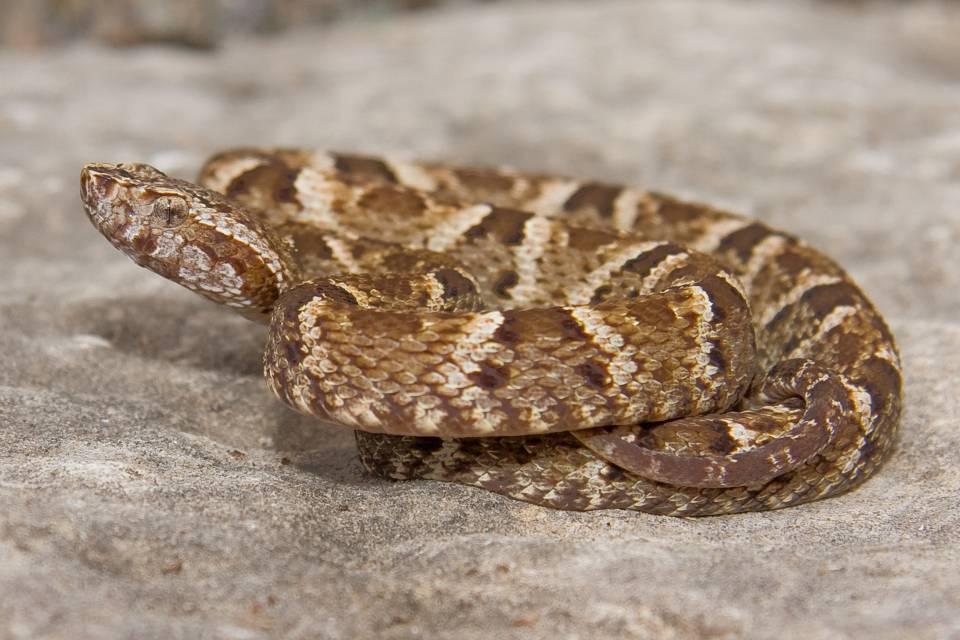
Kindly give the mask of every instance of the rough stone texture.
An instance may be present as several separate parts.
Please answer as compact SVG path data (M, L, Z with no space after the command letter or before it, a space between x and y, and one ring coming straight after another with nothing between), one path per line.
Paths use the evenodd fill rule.
M84 45L30 57L0 53L0 523L0 638L353 638L622 637L693 638L948 638L960 636L960 479L957 388L960 383L960 83L957 10L933 5L826 5L795 3L681 2L667 1L473 7L254 42L231 42L214 54L147 48L119 53ZM620 512L584 514L555 512L466 488L427 482L391 483L365 476L355 458L351 434L290 413L269 395L258 371L263 331L133 265L94 233L78 206L77 173L83 161L144 161L190 176L207 153L238 143L299 144L539 168L646 184L738 208L807 238L845 264L887 315L900 341L906 368L906 407L899 450L878 476L852 495L779 512L688 521Z

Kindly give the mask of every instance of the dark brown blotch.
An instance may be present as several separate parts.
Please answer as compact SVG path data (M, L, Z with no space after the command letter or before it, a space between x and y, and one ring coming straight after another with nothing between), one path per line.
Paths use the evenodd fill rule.
M830 312L839 307L848 306L859 308L863 302L863 297L859 290L852 284L848 282L839 282L814 287L805 292L801 298L802 303L812 310L817 318L821 319L827 316Z
M715 323L723 323L726 319L729 312L738 308L746 310L747 304L740 292L724 279L715 275L710 275L700 281L699 285L707 294L710 300Z
M358 207L371 215L386 214L401 215L407 217L421 216L425 209L425 204L421 196L411 191L402 189L389 185L384 185L371 188L364 193L357 203Z
M779 352L782 354L793 354L798 345L803 341L806 340L813 331L812 327L807 327L804 329L800 330L793 334L788 336L779 346Z
M596 288L591 299L591 304L598 304L608 299L613 294L613 287L610 285L601 285Z
M509 380L509 375L505 370L490 365L481 361L478 365L480 370L467 375L478 387L490 390L504 386Z
M381 254L390 247L389 243L383 242L368 238L358 238L352 244L350 251L352 257L358 260L367 259L371 256L376 256ZM394 254L389 253L384 257L385 265L383 266L388 266L390 260L394 258ZM400 255L406 256L408 252L404 251Z
M492 169L478 169L462 168L455 170L454 174L464 187L473 193L490 194L498 194L511 191L515 180Z
M440 450L443 446L443 439L431 437L416 437L411 439L411 448L417 451L428 453L432 453Z
M724 421L720 420L711 420L708 425L709 429L709 435L706 444L709 451L723 456L731 454L740 447L730 434L730 429Z
M855 286L848 282L838 282L838 283L818 285L810 288L796 301L781 308L777 313L767 324L765 328L766 332L777 332L781 326L790 321L803 309L809 310L817 321L821 320L838 306L852 306L859 308L865 304L862 294ZM781 353L788 353L800 343L801 336L798 334L788 337L781 346Z
M467 295L476 293L476 288L473 282L454 269L444 268L433 272L434 277L444 290L442 295L445 300L455 300Z
M301 347L302 343L298 340L290 340L285 342L283 351L284 350L285 363L287 368L297 367L301 362L304 356Z
M514 346L521 338L523 334L523 326L519 316L516 312L506 311L502 323L492 335L493 340L509 346Z
M627 475L625 471L619 467L612 464L607 464L601 469L600 474L604 479L610 482L615 482L623 480Z
M558 307L518 310L507 310L503 312L503 320L500 326L493 334L493 339L513 348L521 339L538 340L549 340L564 341L568 340L585 341L588 337L578 321L565 309Z
M778 255L775 261L780 270L784 273L785 277L792 280L796 278L801 272L814 266L809 258L799 248L795 247L785 251Z
M655 192L650 192L650 196L658 201L657 213L665 222L673 224L681 224L699 220L703 218L705 210L704 206L699 204L682 201L667 195Z
M575 368L576 373L583 377L587 384L594 388L601 389L606 387L609 383L610 378L606 369L604 366L593 361L586 361Z
M496 278L493 285L493 290L496 295L501 298L511 298L510 288L511 290L519 281L517 272L510 270L504 270L499 273Z
M288 238L292 241L299 256L306 256L314 260L329 260L334 256L326 241L330 233L311 225L300 223L289 223L277 227L277 233L282 237Z
M780 327L787 323L793 318L797 311L797 302L786 305L780 308L771 320L764 326L764 331L768 333L775 333L780 330ZM779 353L788 353L784 349L780 349Z
M704 264L701 262L690 262L674 269L662 279L659 283L661 287L683 282L689 283L698 280L704 273Z
M508 208L492 207L490 212L475 226L466 231L465 236L471 239L487 237L492 237L507 245L518 245L522 243L524 238L524 229L527 221L533 217L533 213Z
M588 336L581 325L567 310L558 308L544 310L548 318L556 317L558 327L560 328L562 337L572 340L587 340Z
M899 408L896 404L901 394L902 380L901 373L895 366L885 359L875 356L867 359L859 369L853 380L855 384L864 388L871 397L872 413L876 415L886 415L888 420L896 420L899 414Z
M290 183L279 187L277 189L274 193L275 200L280 203L297 203L298 201L296 197L296 190L293 184L295 181L295 177Z
M272 203L297 203L295 184L300 170L289 168L279 164L266 164L254 168L238 176L228 184L225 196L244 202L252 200L255 206L264 207Z
M609 244L617 240L618 236L611 232L584 228L574 227L569 231L568 247L573 250L590 252Z
M755 222L733 232L724 237L719 243L718 251L722 253L734 252L741 262L746 262L750 257L755 247L768 237L775 234L770 228L760 222Z
M621 268L621 272L633 273L641 278L645 278L658 265L666 258L670 256L679 254L685 251L682 247L671 243L663 243L643 252L625 262Z
M589 182L584 184L573 193L563 204L563 211L574 212L588 210L594 210L600 217L610 218L613 213L615 202L622 192L624 187L598 182Z
M292 288L283 294L276 303L283 312L283 323L289 330L299 332L299 317L300 309L317 295L317 283L308 282ZM274 322L274 329L278 328Z
M710 365L716 367L717 371L716 375L721 376L726 372L727 362L726 358L720 348L716 343L712 343L712 347L708 356L708 361Z
M370 157L337 153L334 157L334 165L336 170L356 177L396 183L398 179L388 165L381 160Z
M319 298L326 302L351 306L355 307L359 307L359 302L351 292L336 282L321 282L314 283L314 297Z

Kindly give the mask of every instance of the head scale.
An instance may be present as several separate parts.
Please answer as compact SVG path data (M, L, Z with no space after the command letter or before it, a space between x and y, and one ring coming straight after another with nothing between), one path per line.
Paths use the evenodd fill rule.
M273 232L252 215L216 193L184 181L171 178L148 164L87 164L81 171L81 196L87 213L94 226L115 246L141 265L210 299L234 308L250 317L265 320L278 296L294 283L293 263L284 245Z

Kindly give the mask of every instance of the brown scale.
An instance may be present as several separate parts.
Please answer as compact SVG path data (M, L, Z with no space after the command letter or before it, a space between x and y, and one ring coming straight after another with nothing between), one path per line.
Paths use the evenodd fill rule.
M302 360L293 376L304 384L283 394L297 409L364 430L391 433L428 433L440 427L446 435L513 434L581 429L607 424L667 419L690 413L694 403L688 392L692 362L686 355L699 349L685 330L691 321L693 290L687 287L672 288L631 305L606 303L595 308L595 313L604 317L611 331L624 338L624 348L634 348L640 375L618 379L596 375L610 356L566 308L553 307L510 310L496 314L496 327L483 346L457 358L451 356L489 314L410 313L406 304L400 313L383 302L393 296L411 298L410 290L395 285L387 296L379 278L366 276L345 281L357 304L338 304L338 298L316 296L303 305L302 287L317 288L315 283L295 288L289 293L301 306L299 326L272 333L266 359L268 378L274 374L274 363L288 352L290 343L302 345L310 357ZM721 374L726 382L704 390L695 401L710 411L735 403L752 377L752 359L743 359L743 343L730 350L729 365ZM358 356L353 336L371 336L374 342L364 346L364 355L379 364L395 366L395 373L380 380L360 376L352 363ZM728 316L741 315L740 322L725 325L729 341L753 343L743 303L732 299ZM442 285L443 271L431 273L438 299L457 300ZM450 390L466 385L472 387L468 402L449 396ZM343 403L344 396L366 398L362 404ZM376 296L356 288L375 286ZM285 297L276 305L281 309L291 304Z
M247 220L252 233L236 232L253 267L239 269L256 309L274 310L266 360L268 379L276 394L299 409L373 431L424 433L435 427L443 439L356 432L362 462L373 472L396 479L419 477L461 482L550 507L572 509L624 508L671 515L705 515L784 507L841 493L870 475L892 447L901 402L899 361L890 333L867 299L832 261L787 235L713 208L608 184L496 170L394 163L376 158L290 149L239 149L218 154L202 169L201 180L231 200L150 171L134 172L97 165L84 172L82 194L93 221L114 243L137 260L177 281L175 263L160 264L113 233L117 198L137 201L147 220L159 217L142 193L181 188L191 213L223 208L226 222ZM478 335L478 316L501 308L468 369L456 370L458 347ZM493 433L575 430L543 435L455 438L450 435L486 435L490 416L502 416ZM639 348L636 355L619 361L622 348L604 348L598 329ZM629 236L612 232L626 202L638 202ZM590 303L579 310L522 307L566 303L566 296L587 294ZM625 362L639 371L616 383L614 371ZM563 223L535 221L530 213L568 219ZM185 238L194 232L190 222L175 227ZM303 203L320 202L331 208L316 212ZM222 246L213 252L222 262L230 250ZM201 291L211 299L233 294ZM430 192L410 190L407 179ZM468 209L484 201L493 209ZM426 251L438 241L444 252Z

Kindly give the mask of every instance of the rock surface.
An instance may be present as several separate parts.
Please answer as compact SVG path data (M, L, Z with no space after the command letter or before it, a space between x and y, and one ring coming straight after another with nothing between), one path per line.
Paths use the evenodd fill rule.
M937 5L687 2L663 1L467 7L262 41L231 41L214 54L149 47L120 53L85 45L29 56L0 52L0 430L0 638L592 638L948 638L960 636L960 480L957 388L960 376L960 49L953 37L960 13ZM145 161L187 177L217 148L240 144L296 144L542 169L649 185L739 209L806 238L845 264L890 320L904 355L907 402L898 452L874 479L847 496L778 512L686 521L617 511L584 514L549 511L465 487L426 482L390 483L366 476L355 458L351 434L292 414L269 394L258 371L263 331L135 266L96 235L79 208L76 175L85 161Z

